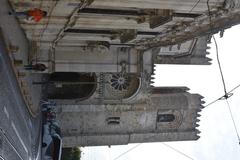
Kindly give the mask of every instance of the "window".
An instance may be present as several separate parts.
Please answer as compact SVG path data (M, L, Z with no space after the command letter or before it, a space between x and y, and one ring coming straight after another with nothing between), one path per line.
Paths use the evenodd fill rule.
M157 117L157 122L173 122L175 120L175 116L172 114L158 114Z
M119 125L120 123L120 117L110 117L106 119L108 125Z
M47 90L48 98L51 99L76 99L80 101L87 99L95 92L97 85L97 79L95 74L86 73L86 74L81 73L69 72L55 72L50 75Z

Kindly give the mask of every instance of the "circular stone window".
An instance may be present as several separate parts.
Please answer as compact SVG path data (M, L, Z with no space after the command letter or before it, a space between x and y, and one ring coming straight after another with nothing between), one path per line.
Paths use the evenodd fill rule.
M130 77L122 74L112 74L112 76L110 82L111 86L116 90L118 90L122 91L123 90L127 90L128 86L129 88Z
M109 83L106 85L107 91L105 94L107 99L120 99L127 98L133 95L137 90L139 86L139 81L138 77L134 74L130 74L112 73L114 74L109 74L106 76Z

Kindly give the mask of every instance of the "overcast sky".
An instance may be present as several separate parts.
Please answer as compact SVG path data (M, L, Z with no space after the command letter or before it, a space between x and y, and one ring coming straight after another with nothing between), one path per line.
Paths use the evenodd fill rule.
M166 143L196 160L240 160L240 147L233 124L231 120L230 114L226 104L226 101L222 100L206 108L201 112L200 125L201 136L199 140L195 141L181 142L168 142ZM205 97L206 104L216 99L224 94L219 70L217 66L215 46L212 39L212 41L209 58L213 59L212 65L206 66L191 66L169 65L159 65L157 66L155 86L186 86L190 88L190 93L199 93ZM223 38L219 38L219 34L215 35L218 43L219 51L219 55L227 88L229 90L240 84L240 26L235 26L225 31ZM161 143L148 143L140 145L120 158L118 160L157 160L161 159L166 160L187 160L188 158L167 147ZM137 145L135 144L108 147L87 147L83 148L82 160L113 160L124 152ZM239 133L240 131L240 88L234 91L234 95L228 100L232 110Z

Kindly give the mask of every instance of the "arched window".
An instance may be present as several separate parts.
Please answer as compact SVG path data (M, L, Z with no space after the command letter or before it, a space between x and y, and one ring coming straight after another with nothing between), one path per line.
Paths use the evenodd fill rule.
M106 120L108 125L116 125L120 124L120 117L108 117Z
M175 120L175 116L172 114L158 114L157 117L157 122L173 122Z
M84 100L88 98L95 92L97 84L97 79L95 74L85 73L63 72L56 72L51 74L49 78L49 82L47 88L48 98L53 99L73 99Z

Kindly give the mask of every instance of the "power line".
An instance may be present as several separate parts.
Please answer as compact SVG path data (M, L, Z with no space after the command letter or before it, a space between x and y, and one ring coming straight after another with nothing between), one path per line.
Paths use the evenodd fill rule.
M216 50L217 60L219 69L221 76L222 81L225 95L219 98L218 100L224 100L222 99L226 100L227 104L230 114L234 127L238 140L240 146L240 139L238 131L236 125L231 109L230 105L228 101L228 98L232 96L234 94L230 92L227 92L226 87L226 86L222 70L221 65L219 58L218 47L217 42L214 36L214 35L212 36L215 44ZM210 29L212 30L212 24L210 10L209 4L209 0L207 0L207 5L209 16ZM238 86L233 89L234 90L240 86L239 84ZM212 104L216 102L216 101L212 103Z
M218 66L220 73L223 85L224 93L225 93L225 97L229 96L227 95L226 86L223 74L221 65L219 57L218 45L214 35L212 35L214 42L216 50L216 53ZM213 27L212 26L211 13L210 11L209 0L207 0L207 5L209 20L210 29L211 31Z
M237 131L236 125L231 111L230 106L227 100L231 95L234 95L230 92L232 92L239 87L240 87L240 84L238 85L228 92L227 93L226 86L224 78L220 61L219 56L218 47L217 42L214 36L214 35L212 36L215 44L218 66L220 72L223 85L224 91L225 94L219 98L206 105L205 107L209 106L217 102L217 101L222 99L222 98L226 99L233 123L234 123L234 127L237 134L238 139L240 145L240 140L239 135ZM162 142L162 144L173 150L178 153L184 156L189 159L191 159L193 160L193 158L178 150L169 145L166 144ZM139 143L141 144L138 144L126 151L121 154L115 158L113 159L116 160L133 150L141 145L143 143ZM210 13L209 0L207 0L207 4L209 16L210 29L212 30L212 26L211 17ZM201 0L198 0L194 5L189 12L189 13L198 5Z
M226 86L223 74L221 65L219 57L218 45L214 35L212 36L215 44L216 52L218 66L221 76L223 86L225 95L227 95Z
M191 13L200 2L202 0L198 0L189 11L188 13ZM182 23L186 18L185 16L182 20Z
M205 107L209 106L215 103L219 100L226 99L232 96L233 95L232 92L238 88L240 87L240 84L235 87L228 92L227 91L225 82L223 74L221 65L219 57L219 54L218 45L214 35L212 36L213 38L216 50L216 53L218 66L221 76L224 92L224 95L213 101L206 105ZM211 15L209 3L209 0L207 0L207 6L208 10L209 22L210 28L212 31L212 24Z
M167 144L162 142L162 144L169 148L182 155L189 159L194 160L193 158L187 155L179 150L178 150L175 148Z
M231 93L227 93L226 86L223 74L221 65L219 57L218 45L214 35L212 35L214 42L216 50L216 53L218 66L220 73L222 81L224 92L225 95L222 97L218 99L225 99L229 98L232 94ZM208 12L209 22L211 32L213 27L212 26L212 24L211 15L209 3L209 0L207 0L207 6Z
M181 151L165 143L162 142L160 143L167 147L180 154L184 156L189 159L194 160L194 159ZM138 144L126 151L120 154L120 155L113 159L114 160L116 160L120 158L131 151L135 149L144 143L139 143L141 144ZM150 137L148 138L150 138L154 137L152 136Z
M54 1L56 2L53 1L51 8L48 14L50 16L48 16L46 24L44 26L40 32L40 35L38 40L37 40L39 43L39 47L37 48L40 48L42 44L42 38L45 32L49 25L50 21L52 17L52 14L59 1ZM38 56L36 52L35 62L36 61L37 62L39 57Z
M215 103L221 98L223 97L223 96L219 98L218 98L215 100L204 106L205 108Z
M231 119L233 123L236 134L238 139L240 145L240 139L238 131L236 125L233 115L231 109L230 105L227 99L226 100L226 101L228 108L231 118Z
M116 160L123 156L129 152L140 146L142 143L140 143L138 144L126 151L120 154L120 155L113 159L114 160Z
M109 146L108 149L108 159L111 160L112 159L110 147L112 146Z
M201 0L198 0L191 9L188 13L191 13L196 6L198 5Z
M218 98L204 106L205 107L207 107L215 103L219 100L223 100L221 99L225 98L225 93L224 95ZM232 92L239 88L240 86L240 84L237 85L237 86L232 89L228 92L227 93L228 97L227 95L228 98L232 96L234 94Z
M227 93L229 93L233 92L235 90L240 87L240 84L238 85L232 89Z
M58 1L55 1L55 3L53 2L52 4L54 5L52 5L50 10L48 14L49 14L48 19L47 17L47 22L42 30L41 29L39 41L41 43L42 38L49 24L51 17L52 19L52 14L54 10L58 3Z

